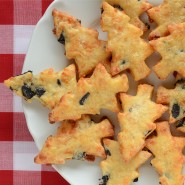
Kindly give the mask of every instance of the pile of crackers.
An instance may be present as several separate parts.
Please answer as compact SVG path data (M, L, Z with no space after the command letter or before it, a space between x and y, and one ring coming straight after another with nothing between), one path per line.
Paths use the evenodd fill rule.
M104 0L100 8L101 14L100 24L103 31L108 33L107 41L99 40L97 31L90 28L83 27L80 20L66 13L54 9L52 13L54 22L53 32L56 36L58 41L65 46L65 55L68 60L73 59L74 63L56 73L52 68L44 71L37 75L33 75L32 71L10 78L4 82L6 86L29 102L37 100L50 110L49 123L62 122L54 136L49 136L40 152L35 158L35 162L39 164L64 164L66 160L82 160L94 161L96 156L102 158L100 165L103 174L99 185L127 185L137 181L139 176L138 168L152 156L151 164L156 169L160 176L158 181L163 185L183 185L185 177L182 172L185 161L183 150L185 143L185 103L185 0L166 0L158 6L154 7L145 0ZM156 101L152 101L152 95L154 87L148 84L138 84L137 94L133 96L126 93L129 88L129 81L125 71L129 71L133 77L135 81L140 81L150 75L152 70L147 65L145 60L155 52L161 55L161 60L152 68L159 79L166 80L170 74L174 74L176 81L172 90L161 86L158 88ZM92 115L100 114L102 108L116 113L120 127L119 133L116 138L113 124L107 118L103 118L98 124L91 119ZM141 21L139 17L146 12L150 20L158 25L155 29L150 30L150 25ZM183 133L181 137L173 136L170 129L170 124L175 124L177 130ZM168 120L160 122L158 121L166 111L170 112ZM141 38L146 31L150 31L148 38L149 42Z

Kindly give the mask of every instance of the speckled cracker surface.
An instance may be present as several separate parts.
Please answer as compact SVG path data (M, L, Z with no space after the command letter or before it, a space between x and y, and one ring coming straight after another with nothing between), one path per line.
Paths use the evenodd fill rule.
M85 76L93 71L97 64L101 63L105 66L108 71L110 71L110 61L109 63L110 56L110 52L106 52L106 42L98 39L98 32L95 30L81 26L81 25L77 19L62 12L56 11L58 10L53 10L54 24L54 28L55 26L54 32L56 35L58 39L58 41L65 45L65 54L68 59L75 59L76 64L77 64L79 75L80 77Z
M33 75L31 71L29 71L18 76L12 77L7 80L4 81L4 84L12 90L19 96L23 97L26 101L30 102L34 99L42 103L42 104L50 109L52 109L58 104L61 97L68 92L70 92L74 90L76 86L77 82L76 81L76 74L75 67L73 64L69 66L58 72L54 72L52 68L43 71L39 74L37 75Z
M111 5L118 8L119 9L125 12L130 18L130 23L134 25L144 31L148 30L147 29L147 26L139 19L140 15L145 12L153 6L145 0L139 0L141 1L135 0L104 0L107 2Z
M157 102L160 103L164 104L168 104L170 108L169 107L170 120L169 118L170 123L173 123L180 120L185 117L185 78L183 78L179 76L177 76L176 80L176 84L174 89L167 89L161 86L158 88L157 95ZM179 123L179 128L181 124L183 127L183 124L181 123Z
M139 175L138 169L151 155L150 153L146 151L142 151L137 154L130 162L126 163L122 160L122 156L119 149L119 145L117 141L110 140L108 139L104 139L103 142L105 147L108 152L107 159L101 162L100 165L103 174L102 181L100 184L101 185L126 185L130 185Z
M182 151L185 145L185 138L178 137L174 137L171 135L169 127L168 122L160 122L162 123L157 123L157 135L152 138L147 140L146 143L147 148L154 154L154 158L151 162L151 163L156 169L160 176L159 180L162 185L183 185L185 177L184 177L182 173L183 167L184 161L185 163L184 157L182 153Z
M184 77L185 77L185 23L184 23L176 25L172 25L168 27L169 29L170 35L165 37L162 37L156 40L151 41L150 43L155 50L160 54L162 58L157 65L153 68L158 77L163 80L167 78L170 73L177 72Z
M81 21L78 19L66 13L58 11L59 10L54 9L52 13L53 17L54 25L54 29L53 31L54 33L58 39L58 40L61 44L65 44L65 39L63 33L64 28L69 28L67 29L73 28L77 28L81 27ZM59 26L60 25L62 26Z
M95 69L93 75L89 78L81 78L78 82L76 90L72 93L67 94L62 97L60 102L51 113L49 117L50 122L55 122L67 119L76 120L80 118L82 114L99 114L101 109L107 109L114 112L119 112L119 108L116 97L116 94L120 92L126 92L128 89L128 80L126 75L124 74L113 77L108 73L103 65L99 64Z
M185 0L164 0L163 3L156 7L154 7L148 10L148 14L151 20L155 21L157 25L158 25L156 29L155 29L150 33L149 38L150 40L155 39L168 34L169 33L168 29L168 25L170 25L176 23L178 24L179 23L185 22L185 8L184 10L185 4Z
M112 137L114 134L113 127L107 119L99 123L95 123L91 120L89 116L83 116L82 119L75 122L73 121L63 121L61 125L58 130L57 134L54 136L49 136L40 152L35 158L35 162L41 164L64 164L66 160L72 159L81 160L94 160L94 156L105 158L106 156L104 149L101 143L101 139L107 137Z
M120 11L108 4L108 3L104 2L102 8L103 6L103 11L101 20L101 24L102 30L108 32L108 38L106 50L112 53L111 70L111 75L115 75L129 68L136 81L145 78L150 73L150 69L148 67L145 63L145 59L152 54L153 50L149 44L144 41L141 37L143 33L143 31L129 23L130 19L124 12Z
M167 107L160 104L158 104L154 103L151 99L153 88L152 86L144 84L145 85L139 85L138 88L137 94L136 96L132 96L125 94L122 93L120 96L122 104L123 109L123 113L119 113L118 116L119 123L121 128L121 132L119 133L118 134L118 140L123 158L126 161L132 160L132 159L139 151L143 149L145 145L145 141L146 137L154 131L156 127L156 125L154 121L161 117L164 112L167 111Z

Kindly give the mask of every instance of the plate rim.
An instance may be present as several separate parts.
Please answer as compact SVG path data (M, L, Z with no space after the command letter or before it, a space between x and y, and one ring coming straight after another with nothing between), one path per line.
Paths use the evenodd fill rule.
M26 61L28 57L28 52L30 48L30 46L31 44L36 31L40 24L42 24L42 21L43 23L46 18L47 20L47 15L49 11L49 9L56 3L61 1L59 0L53 0L53 1L47 8L44 13L35 26L34 30L31 37L28 48L26 54L23 65L22 70L22 74L25 70L26 66ZM28 125L28 117L25 104L26 102L25 103L22 99L22 103L23 111L25 116L27 128L28 128L29 132L31 135L38 150L40 151L39 148L38 144L34 136L32 135L35 135L31 132L30 125L29 123ZM72 184L70 179L69 179L62 174L62 172L59 173L56 166L54 165L50 165L55 169L55 173L56 172L60 175L70 184Z

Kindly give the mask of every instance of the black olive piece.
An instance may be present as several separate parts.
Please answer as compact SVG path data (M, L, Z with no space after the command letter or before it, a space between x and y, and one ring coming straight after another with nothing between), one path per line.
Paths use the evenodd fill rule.
M185 83L185 80L181 78L182 79L177 80L176 83L176 84L180 84Z
M123 65L127 62L124 60L122 60L120 64L121 65Z
M145 23L145 27L146 26L149 31L150 29L150 25L147 23Z
M16 75L16 76L20 76L30 72L31 74L32 72L33 71L29 70L28 71L21 74L20 75Z
M22 75L30 72L31 74L32 72L33 71L29 70L26 72L22 73Z
M138 182L139 179L137 178L135 178L133 182Z
M185 89L185 80L184 79L180 79L178 80L177 80L175 85L179 85L177 84L181 85L181 88L184 89Z
M129 112L132 112L133 109L131 108L129 108Z
M181 87L184 91L185 88L185 84L182 84Z
M58 38L58 42L59 42L64 45L65 45L65 41L64 32L62 30L62 32L59 39Z
M103 181L101 182L100 183L99 185L106 185L110 177L110 175L105 175L103 176L102 176L101 180Z
M103 14L104 10L102 6L101 9L101 14Z
M13 91L13 89L10 85L10 90Z
M27 98L27 99L31 99L34 95L35 97L35 92L32 91L31 88L26 85L23 85L21 89L22 91L23 96Z
M111 156L111 154L109 150L110 149L107 149L104 145L104 148L106 155Z
M80 99L79 103L80 105L84 105L85 100L90 96L90 93L88 92Z
M176 118L179 116L180 112L180 106L176 103L175 103L172 108L171 112L173 117Z
M115 5L117 4L113 5L113 7L121 11L123 11L123 8L119 5Z
M38 97L40 97L46 92L44 88L39 87L35 89L35 91Z
M61 82L58 78L57 80L57 84L60 86L61 86Z
M76 20L81 24L81 20L79 19Z
M176 126L176 128L182 127L185 126L185 118L184 118L178 122Z

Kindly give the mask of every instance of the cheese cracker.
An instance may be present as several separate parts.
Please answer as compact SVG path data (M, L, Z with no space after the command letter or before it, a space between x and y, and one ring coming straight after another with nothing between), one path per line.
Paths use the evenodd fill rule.
M104 120L99 123L95 123L91 120L89 116L82 116L82 119L75 122L73 121L63 121L61 125L58 130L57 134L54 136L49 136L46 141L42 149L39 154L35 158L35 163L42 164L64 164L66 160L74 159L79 160L94 160L95 156L105 158L106 156L104 149L101 143L102 138L108 137L112 137L114 134L113 127L107 119Z
M108 3L104 2L102 7L104 11L103 12L101 20L101 24L102 30L108 32L108 38L106 50L112 53L111 70L111 75L115 75L129 68L136 81L145 78L150 73L150 69L148 67L145 63L145 59L152 54L153 50L149 44L144 41L141 37L143 33L143 31L129 23L130 19L125 13L120 11L108 4Z
M148 28L139 18L141 14L142 14L152 7L152 5L145 0L139 0L141 1L135 0L104 0L114 7L119 9L120 10L125 12L130 18L130 23L134 25L144 31L146 31Z
M113 77L108 73L103 65L99 64L94 71L93 75L89 78L81 78L78 82L76 90L72 93L67 94L62 97L60 102L51 113L49 117L50 122L55 122L67 119L76 120L80 118L82 114L99 114L101 109L107 109L114 112L119 112L119 108L116 97L116 94L120 92L126 92L128 89L128 80L126 75L124 74Z
M168 122L160 122L162 123L157 123L157 127L156 132L157 130L157 135L146 141L146 147L154 154L154 158L151 162L151 163L156 169L160 176L159 180L162 185L183 185L185 177L183 176L182 172L183 168L183 164L185 163L184 157L182 153L182 151L185 145L185 138L178 137L174 137L171 135L169 126Z
M149 38L150 40L158 38L169 34L168 26L172 24L176 24L180 23L185 22L185 8L184 10L185 4L185 0L164 0L163 3L156 7L154 7L148 10L148 14L151 20L155 21L157 24L157 28L152 31L149 36Z
M126 161L132 160L132 159L139 151L143 149L145 145L145 141L146 137L154 131L156 127L156 125L154 121L161 117L164 112L167 111L167 107L160 104L158 104L154 103L151 99L153 88L152 86L145 84L143 85L139 85L138 88L137 94L136 96L132 96L125 94L122 93L120 96L122 104L123 109L123 113L119 113L118 115L119 123L121 128L121 132L119 133L118 134L118 140L123 158Z
M41 73L37 75L32 75L34 74L30 71L29 71L18 76L12 77L4 81L4 84L17 94L19 96L20 96L29 102L32 102L32 100L36 100L42 103L42 104L50 109L52 109L58 104L61 97L68 92L73 91L75 88L77 83L76 80L76 75L75 66L71 65L58 72L53 72L55 71L51 68L43 71Z
M161 61L156 65L153 68L158 77L163 80L167 78L169 74L174 73L172 72L177 72L184 77L185 77L185 23L184 23L176 25L172 25L168 27L169 29L170 35L165 37L162 37L156 40L151 41L150 43L152 46L162 57Z
M109 63L110 56L110 52L106 52L106 42L98 39L98 32L95 30L88 28L83 27L77 19L65 13L58 11L55 9L53 10L54 26L55 27L54 32L58 39L58 41L65 45L65 54L68 60L69 59L74 59L77 65L78 72L80 77L86 76L88 74L92 72L98 63L101 63L105 66L108 71L110 70L110 61Z
M122 154L121 154L119 149L119 145L117 141L110 140L108 139L104 139L103 141L105 148L109 151L109 155L107 155L107 159L101 162L100 165L101 168L103 173L102 182L101 181L100 185L130 185L139 175L138 169L151 155L149 152L145 151L140 151L131 161L127 163L123 160L122 159Z

